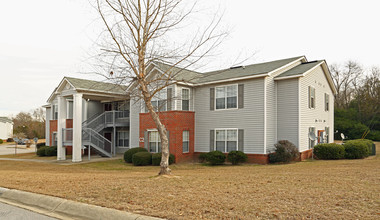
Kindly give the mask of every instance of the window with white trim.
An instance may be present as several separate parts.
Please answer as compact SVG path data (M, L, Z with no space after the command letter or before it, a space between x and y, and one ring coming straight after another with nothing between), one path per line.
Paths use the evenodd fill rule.
M315 88L310 86L309 87L309 108L315 108Z
M129 147L129 132L127 131L118 131L117 134L117 146L120 147Z
M164 89L163 89L155 94L156 95L152 98L151 102L155 111L167 111L167 91L165 87Z
M219 129L215 130L215 150L217 150L223 152L237 151L238 149L238 129Z
M154 153L156 153L161 152L161 142L160 137L158 131L149 131L149 152Z
M238 85L231 85L227 86L215 87L215 104L216 109L233 109L237 108L238 92Z
M182 91L182 110L187 111L191 110L190 109L190 89L186 88L183 88Z
M325 93L325 111L329 111L329 94Z
M315 144L315 140L311 140L309 137L309 149L312 149L313 148ZM314 133L314 135L316 131L315 127L309 127L309 133Z
M58 120L58 105L54 104L56 105L53 105L52 112L53 113L52 116L52 120Z
M189 131L187 130L185 131L183 131L183 138L182 136L183 144L183 153L188 153L189 151Z

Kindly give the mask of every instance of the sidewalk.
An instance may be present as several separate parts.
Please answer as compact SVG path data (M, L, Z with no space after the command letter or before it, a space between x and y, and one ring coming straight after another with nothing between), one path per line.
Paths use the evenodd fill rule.
M1 144L0 147L0 155L6 155L15 154L15 144L13 143L11 144ZM33 144L29 147L31 148L26 148L26 145L17 145L16 153L18 154L29 153L35 152L35 145Z
M49 196L17 190L4 188L0 187L0 201L4 203L20 207L28 210L55 218L62 219L89 219L93 220L97 219L102 220L102 219L123 220L159 220L160 218L145 216L117 210L98 206L81 203L55 197Z

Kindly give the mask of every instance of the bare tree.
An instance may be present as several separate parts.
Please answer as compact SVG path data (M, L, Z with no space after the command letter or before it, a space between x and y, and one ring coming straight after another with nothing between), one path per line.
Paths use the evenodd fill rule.
M360 82L362 78L363 74L363 70L361 66L356 62L352 61L348 61L344 66L339 66L341 65L335 64L331 65L330 68L332 75L333 80L337 89L337 93L335 96L335 106L338 108L343 108L347 109L351 101L354 97L354 92L358 90Z
M101 69L108 73L107 78L122 84L130 84L131 96L136 96L144 101L146 107L155 123L161 139L162 155L159 175L170 174L169 163L169 148L166 128L161 122L157 110L152 104L152 98L166 87L179 81L186 82L192 81L196 76L186 76L184 70L208 55L226 37L227 33L218 29L221 19L216 13L204 28L192 29L190 34L184 35L184 30L189 29L189 24L195 21L190 18L195 11L195 5L191 5L182 0L96 0L96 8L106 28L104 34L108 35L102 40L102 52L99 56L102 61ZM154 63L165 63L169 67L151 77L147 68ZM182 34L183 41L176 41L178 34Z

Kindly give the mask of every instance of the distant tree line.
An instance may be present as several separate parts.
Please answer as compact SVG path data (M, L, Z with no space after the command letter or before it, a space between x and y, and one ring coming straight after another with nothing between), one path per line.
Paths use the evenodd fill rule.
M365 138L373 140L380 141L380 68L374 67L368 70L364 69L358 62L349 61L342 65L336 64L330 66L330 70L337 89L337 93L335 96L335 130L339 130L337 131L334 139L341 139L340 133L342 133L350 139L354 139Z
M15 137L22 138L26 138L30 139L36 137L40 139L45 137L45 113L44 109L40 107L40 108L35 109L30 112L22 112L18 113L15 117L12 118L14 125L13 124L14 129L13 132Z

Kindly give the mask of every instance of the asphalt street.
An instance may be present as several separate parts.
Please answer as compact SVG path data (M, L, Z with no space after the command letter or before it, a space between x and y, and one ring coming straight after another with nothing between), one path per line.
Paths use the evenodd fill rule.
M43 215L27 210L17 207L13 206L0 202L0 220L55 220L55 218L53 218Z

